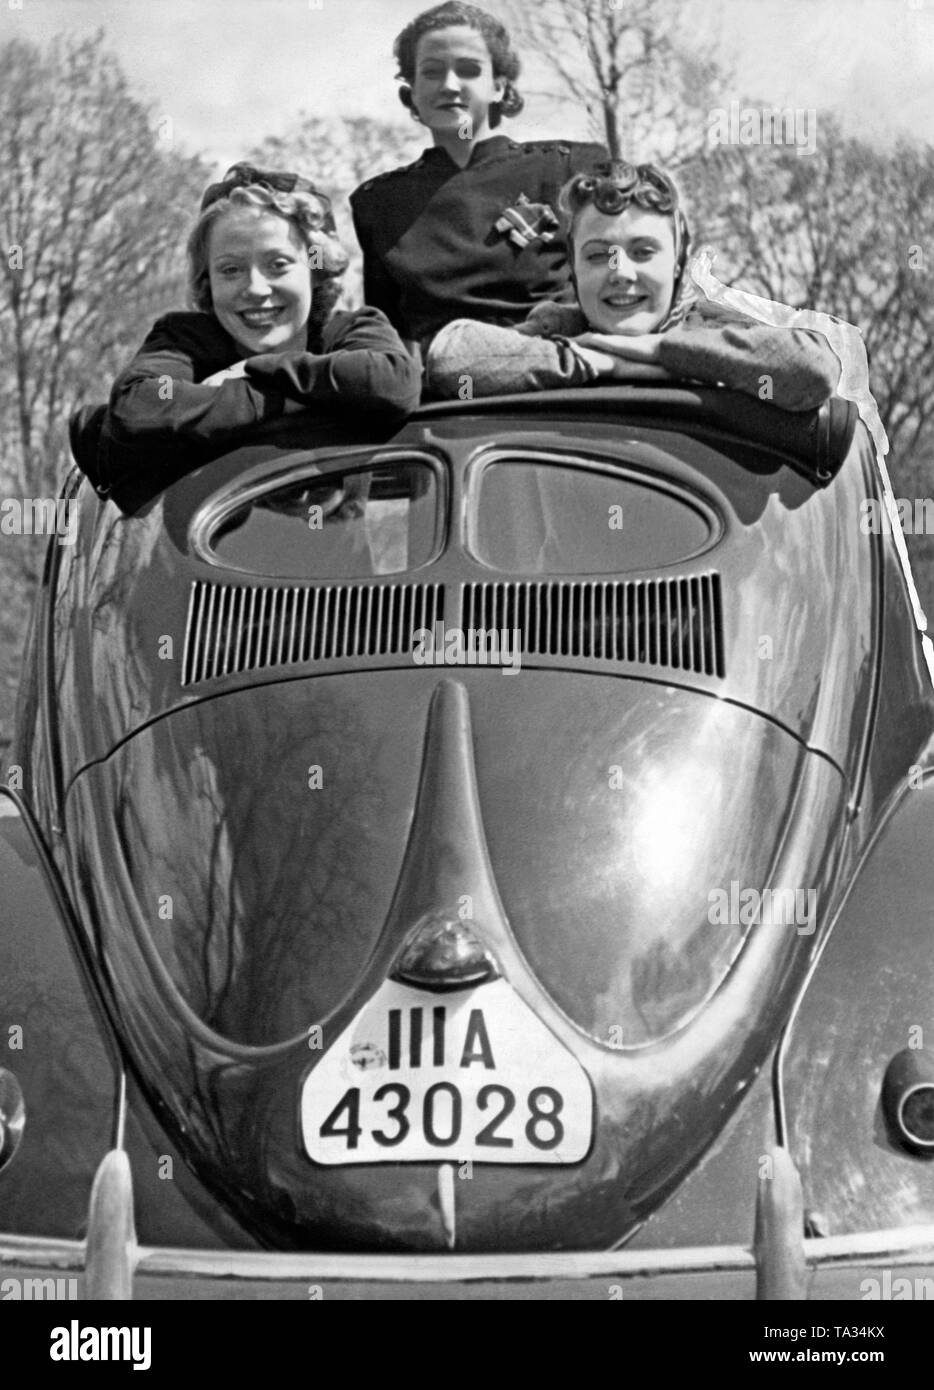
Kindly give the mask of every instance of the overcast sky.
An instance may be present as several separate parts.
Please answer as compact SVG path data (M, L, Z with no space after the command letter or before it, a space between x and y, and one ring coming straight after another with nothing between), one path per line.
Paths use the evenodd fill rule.
M9 9L18 0L0 0L0 39L19 32L42 42L63 29L86 34L101 26L141 97L171 119L180 144L226 165L265 136L282 133L301 111L377 114L407 121L394 92L392 41L399 29L425 6L416 0L21 0L22 9ZM682 0L685 28L709 24L719 11L723 49L730 48L741 88L773 104L838 109L852 133L885 143L901 130L934 143L934 0ZM585 135L585 125L541 99L534 99L508 130L519 139ZM526 61L525 90L544 84L542 72Z

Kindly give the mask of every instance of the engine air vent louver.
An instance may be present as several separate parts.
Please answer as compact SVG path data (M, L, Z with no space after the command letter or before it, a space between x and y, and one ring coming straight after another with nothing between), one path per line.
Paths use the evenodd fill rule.
M464 585L462 624L464 628L520 631L522 654L624 662L720 676L724 675L720 575L712 574L659 580L536 582L489 582Z
M312 588L213 584L195 580L192 589L185 643L182 684L189 685L252 670L343 658L390 656L410 651L413 631L444 619L444 585L435 584L328 585Z

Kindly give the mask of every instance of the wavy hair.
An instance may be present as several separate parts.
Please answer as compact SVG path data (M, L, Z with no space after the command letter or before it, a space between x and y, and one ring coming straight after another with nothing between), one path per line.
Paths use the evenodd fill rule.
M501 101L490 106L489 125L494 129L504 116L510 117L518 115L524 107L524 100L515 85L521 66L508 31L500 21L479 7L456 0L447 1L420 14L403 29L394 42L393 51L399 69L397 76L403 83L399 90L400 101L417 119L412 92L415 75L418 43L425 34L454 26L467 26L481 33L491 57L494 78L504 80L504 93Z
M252 183L231 188L229 192L204 206L187 243L189 301L194 309L213 313L208 257L208 246L211 229L220 217L232 209L251 208L281 216L295 227L312 260L312 301L308 324L309 346L320 349L321 335L341 292L340 278L349 263L348 255L335 235L325 229L332 223L329 201L321 194L302 191L280 192L263 184Z

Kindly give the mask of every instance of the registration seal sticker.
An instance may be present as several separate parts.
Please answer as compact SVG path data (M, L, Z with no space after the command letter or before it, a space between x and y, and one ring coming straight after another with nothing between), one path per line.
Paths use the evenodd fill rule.
M387 980L304 1080L301 1097L301 1125L305 1151L314 1162L327 1165L437 1161L449 1158L499 1164L571 1164L584 1159L590 1147L593 1129L593 1092L584 1068L504 979L451 993L428 992Z

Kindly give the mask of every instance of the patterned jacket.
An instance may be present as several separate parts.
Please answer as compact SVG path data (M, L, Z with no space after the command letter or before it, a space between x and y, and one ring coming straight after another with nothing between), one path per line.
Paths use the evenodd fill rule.
M789 411L812 410L833 394L840 376L840 363L825 337L817 331L770 326L703 301L693 304L685 319L660 336L658 365L673 378L718 384L766 399ZM479 396L588 385L599 377L596 369L575 352L572 339L589 328L578 306L551 304L534 309L521 329L505 329L464 319L453 322L434 339L426 361L426 382L431 394L442 397ZM637 362L631 372L635 380L644 374Z

